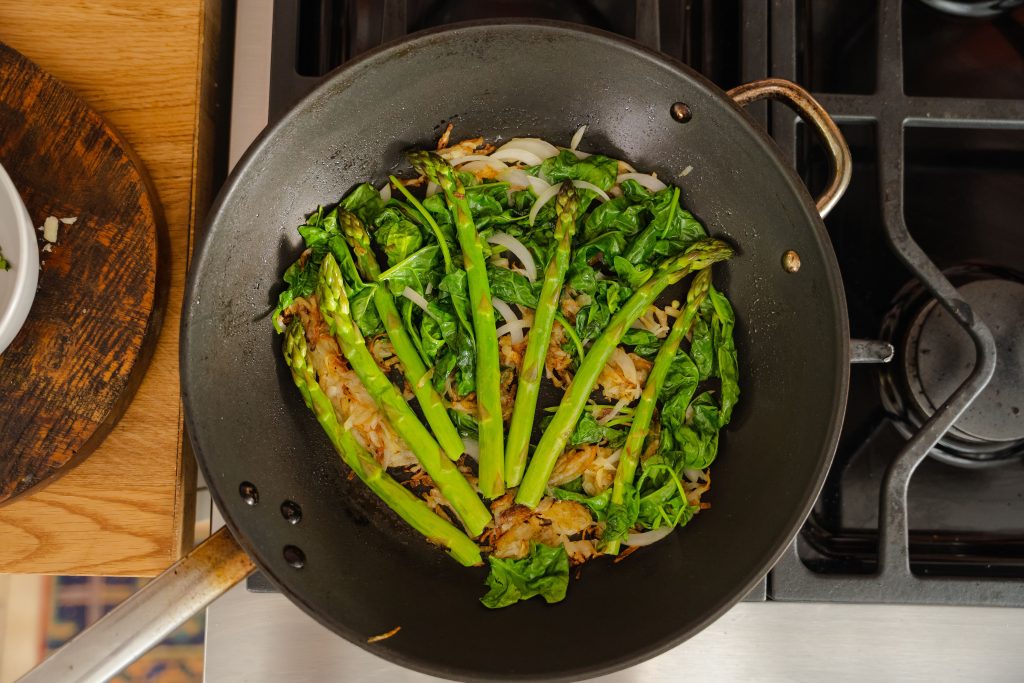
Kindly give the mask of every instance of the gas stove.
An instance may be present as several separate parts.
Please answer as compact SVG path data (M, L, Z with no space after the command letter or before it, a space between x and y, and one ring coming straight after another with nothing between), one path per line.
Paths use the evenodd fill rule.
M783 606L783 602L875 603L870 612L834 605L799 616L826 630L853 614L870 614L880 625L895 617L929 632L935 615L895 604L1024 606L1024 251L1024 8L1014 1L882 0L851 3L802 0L611 0L470 2L455 0L255 0L238 5L231 153L234 160L263 126L274 121L334 68L380 44L419 30L458 21L508 17L557 18L619 33L689 64L724 89L771 75L791 79L808 88L839 123L854 155L851 187L826 221L841 268L854 338L887 342L893 350L891 362L854 365L845 423L832 471L800 535L752 598L777 615L811 606ZM828 179L827 160L804 125L783 105L759 103L748 110L769 131L815 195ZM220 620L241 619L264 598L287 610L285 598L256 596L270 587L257 577L210 608L211 646ZM708 633L735 648L718 624L634 676L672 677L667 658L687 647L716 654ZM887 345L856 344L855 361L882 361ZM1024 609L1000 613L1011 632L1024 633ZM956 624L982 617L986 610L957 610ZM373 658L345 644L346 655L369 667ZM325 643L326 631L310 622L307 637ZM339 657L330 657L332 673L353 672ZM398 671L392 667L372 670L382 681ZM997 647L998 636L972 647ZM805 638L829 638L809 627ZM757 628L772 628L760 615Z

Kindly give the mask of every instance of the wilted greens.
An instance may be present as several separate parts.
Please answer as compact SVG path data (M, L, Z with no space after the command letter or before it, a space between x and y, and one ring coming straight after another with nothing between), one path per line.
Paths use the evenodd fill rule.
M484 606L501 608L538 595L551 603L564 599L571 565L655 542L706 506L709 472L739 397L735 312L725 295L712 285L712 266L733 256L732 246L711 236L683 204L683 190L601 154L583 154L534 138L513 138L496 150L480 139L407 155L413 170L379 188L358 184L331 206L316 208L298 229L305 248L285 272L272 324L286 334L285 357L296 385L343 460L400 517L465 565L490 563Z

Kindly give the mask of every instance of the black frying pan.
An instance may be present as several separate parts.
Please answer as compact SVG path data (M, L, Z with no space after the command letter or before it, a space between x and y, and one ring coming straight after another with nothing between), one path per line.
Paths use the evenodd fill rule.
M193 260L182 323L182 382L189 433L207 481L234 537L283 593L336 633L404 666L450 678L583 678L634 664L686 640L731 607L765 574L794 536L822 483L839 435L848 382L847 314L837 267L815 203L769 139L736 104L766 97L785 99L824 135L834 156L835 179L819 206L824 212L837 200L849 178L848 150L833 123L805 92L783 81L760 82L724 93L685 66L611 35L559 23L465 25L416 35L347 64L261 136L238 165L215 205ZM480 606L485 569L465 569L403 528L402 523L351 480L292 384L268 317L284 270L302 250L295 228L315 206L330 204L366 178L380 185L410 147L430 146L444 121L455 121L455 137L532 135L565 145L579 124L589 124L583 148L607 153L682 184L684 204L715 234L737 246L738 256L716 272L716 281L735 304L742 396L713 468L712 508L664 541L615 565L604 559L588 563L562 603L551 606L535 600L494 612ZM236 549L233 572L222 571L222 584L236 581L252 567ZM783 268L783 254L792 249L803 264L795 274ZM292 525L281 510L286 502L301 508L301 521ZM369 646L365 639L398 626L397 636ZM180 567L179 576L207 562L209 553ZM214 540L218 553L235 548L223 533Z

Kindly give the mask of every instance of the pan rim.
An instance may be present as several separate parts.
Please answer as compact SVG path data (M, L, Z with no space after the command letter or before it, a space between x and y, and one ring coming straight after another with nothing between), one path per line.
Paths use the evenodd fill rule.
M197 430L190 406L191 383L186 369L191 347L188 330L194 311L188 306L181 317L179 363L185 422L199 467L210 484L210 491L230 531L268 579L292 602L322 625L366 651L411 670L450 679L467 680L576 680L603 675L636 665L672 649L699 633L743 599L789 549L819 494L837 448L849 391L849 317L838 264L828 233L801 178L784 161L770 136L717 85L681 62L622 36L577 24L547 20L510 19L456 23L416 32L382 45L340 66L325 77L322 83L290 107L279 120L262 131L232 170L207 216L190 265L184 302L194 299L199 270L207 259L213 226L223 214L228 201L262 152L293 119L314 106L334 83L359 72L375 62L448 36L501 28L505 30L549 31L555 34L584 34L600 45L625 52L691 80L740 118L796 195L811 224L814 238L825 257L825 282L836 304L836 343L833 348L836 389L832 398L832 415L818 462L803 500L770 545L776 550L758 560L743 582L688 627L668 629L665 636L630 654L601 661L593 666L584 665L550 674L510 674L483 678L478 671L447 667L367 645L362 637L293 592L264 559L269 553L256 547L232 517L224 503L227 492L219 488L196 437Z

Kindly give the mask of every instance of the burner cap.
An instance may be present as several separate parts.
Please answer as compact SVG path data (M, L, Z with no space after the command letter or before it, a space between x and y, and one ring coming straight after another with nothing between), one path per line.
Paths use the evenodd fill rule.
M1024 439L1024 284L1006 279L986 279L968 283L957 289L978 317L986 323L994 336L997 348L997 366L992 380L954 425L954 429L967 439L985 442L1014 442ZM911 329L911 338L905 358L908 382L919 407L930 416L966 379L975 366L976 352L971 336L935 301L923 309Z

